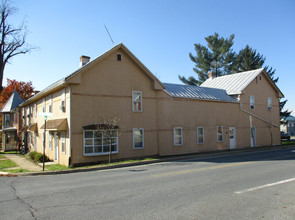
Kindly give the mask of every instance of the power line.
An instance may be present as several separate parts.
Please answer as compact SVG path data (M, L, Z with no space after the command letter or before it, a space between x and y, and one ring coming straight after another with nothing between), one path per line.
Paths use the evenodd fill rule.
M112 43L113 45L114 43L114 42L105 24L104 26L109 36Z

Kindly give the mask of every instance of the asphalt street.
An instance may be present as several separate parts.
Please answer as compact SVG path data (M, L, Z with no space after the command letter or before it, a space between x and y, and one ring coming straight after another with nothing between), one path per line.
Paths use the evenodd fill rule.
M295 219L295 146L289 148L223 155L199 158L193 158L182 160L107 170L45 176L17 177L0 177L0 219L72 219L184 219Z

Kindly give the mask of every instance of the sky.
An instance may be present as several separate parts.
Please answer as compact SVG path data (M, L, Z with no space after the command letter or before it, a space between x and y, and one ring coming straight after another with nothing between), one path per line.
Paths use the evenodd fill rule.
M27 54L14 57L6 67L4 75L4 86L7 78L22 81L31 81L36 90L41 90L58 80L74 72L79 66L79 57L83 55L90 56L92 60L119 43L124 43L141 62L156 76L163 82L181 84L177 75L198 77L193 70L194 64L189 57L189 53L195 54L194 43L207 44L204 38L217 32L220 36L228 38L231 34L235 34L233 49L237 52L248 45L266 57L266 64L276 69L275 77L279 77L278 86L288 101L285 108L293 111L295 116L295 54L295 0L209 0L205 1L195 0L168 1L164 0L84 0L13 0L12 5L18 9L17 13L8 21L17 28L24 18L28 29L27 43L36 49ZM114 42L112 42L106 30L106 26Z

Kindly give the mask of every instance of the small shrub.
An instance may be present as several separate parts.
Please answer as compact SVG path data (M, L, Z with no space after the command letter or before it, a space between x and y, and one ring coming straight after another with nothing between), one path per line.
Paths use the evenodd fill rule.
M39 163L43 162L43 154L42 154L38 152L33 151L29 153L29 157L34 161ZM50 160L45 154L45 159L44 157L45 162L51 161Z

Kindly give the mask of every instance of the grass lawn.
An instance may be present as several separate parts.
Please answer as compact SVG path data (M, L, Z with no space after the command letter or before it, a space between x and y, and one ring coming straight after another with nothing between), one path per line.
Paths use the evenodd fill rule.
M286 141L288 140L280 142L283 144L281 145L290 145L295 144L295 141L294 140Z
M11 170L7 170L7 172L12 173L18 173L27 172L31 172L29 170L23 169L9 169Z
M0 159L4 159L5 157L5 155L1 153L0 154Z
M45 169L47 169L49 171L57 171L70 169L68 167L58 164L53 164L51 165L45 165Z
M100 164L86 166L78 167L74 167L74 169L85 168L99 167L104 166L108 166L122 164L137 162L146 161L155 160L155 158L145 158L145 159L129 160L120 161L108 163Z
M18 165L13 162L13 161L8 159L6 160L0 160L0 170L7 169L5 168L17 167Z

